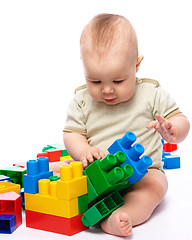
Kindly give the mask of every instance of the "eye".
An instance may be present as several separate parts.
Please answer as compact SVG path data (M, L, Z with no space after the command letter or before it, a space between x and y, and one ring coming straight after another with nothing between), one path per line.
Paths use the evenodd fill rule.
M114 80L113 83L116 84L120 84L124 81L122 80Z
M93 84L100 84L102 82L100 81L92 81Z

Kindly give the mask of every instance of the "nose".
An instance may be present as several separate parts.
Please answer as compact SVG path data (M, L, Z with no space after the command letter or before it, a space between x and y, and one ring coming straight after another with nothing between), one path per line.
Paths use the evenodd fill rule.
M104 85L106 86L102 86L102 93L105 94L110 94L114 92L114 91L113 87L109 85Z

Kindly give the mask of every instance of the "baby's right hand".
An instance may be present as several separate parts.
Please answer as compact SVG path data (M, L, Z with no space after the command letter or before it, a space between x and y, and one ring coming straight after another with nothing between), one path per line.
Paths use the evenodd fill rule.
M105 157L105 154L99 149L95 147L91 147L89 146L84 152L81 156L80 161L82 162L83 166L83 167L87 167L88 166L88 162L92 163L94 160L94 158L98 159L96 160L101 159Z

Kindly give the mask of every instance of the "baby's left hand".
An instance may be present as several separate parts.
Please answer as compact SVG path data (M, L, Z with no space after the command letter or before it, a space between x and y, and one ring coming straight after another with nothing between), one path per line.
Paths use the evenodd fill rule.
M176 131L175 129L170 121L162 117L158 114L155 115L155 116L157 120L149 122L147 126L145 127L148 129L154 128L157 132L158 131L164 140L170 143L174 143L176 140L176 139L175 135Z

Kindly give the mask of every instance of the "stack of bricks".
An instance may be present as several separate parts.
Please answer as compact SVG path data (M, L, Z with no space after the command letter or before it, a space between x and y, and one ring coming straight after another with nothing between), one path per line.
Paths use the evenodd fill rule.
M136 138L135 134L131 132L127 132L121 139L117 139L108 149L110 153L104 158L100 160L95 161L84 170L84 174L87 176L88 184L88 198L89 204L96 200L100 199L101 200L90 208L83 214L82 221L86 226L92 226L102 219L107 216L124 203L124 201L120 194L123 189L131 187L135 183L139 181L147 174L148 170L147 170L152 164L152 160L149 156L145 155L140 157L144 152L144 147L140 144L136 143L135 145Z
M17 226L18 228L22 223L22 218L21 203L21 199L20 195L13 191L9 191L11 192L5 192L0 194L0 233L9 234L16 230ZM4 191L6 191L7 182L6 181L4 186L2 181L0 186L4 188ZM11 187L14 188L13 184L11 183L8 183L10 188L10 184L12 185Z
M20 169L21 168L15 169L10 169L6 168L0 170L0 223L0 233L3 234L10 234L14 232L22 223L22 214L21 205L20 188L20 184L12 183L13 180L20 182L21 181L23 172L21 174ZM9 177L5 175L10 175L10 177Z
M52 145L47 145L47 146L43 148L42 153L38 153L37 156L37 158L42 157L47 157L49 160L49 162L53 162L62 161L66 160L71 159L71 155L70 157L69 155L63 144L50 144Z
M135 143L136 139L136 135L132 132L127 132L121 139L117 139L108 149L110 153L114 154L118 151L122 151L126 156L126 160L121 166L125 164L129 164L133 167L134 173L130 176L128 180L130 184L131 184L135 183L139 181L147 174L148 170L148 169L152 164L152 160L149 156L145 155L141 156L144 152L144 148L141 144L137 143Z
M87 185L87 180L86 176L83 176L82 162L74 162L69 165L63 165L60 170L60 180L50 182L49 177L53 175L52 171L48 171L49 165L48 158L43 158L43 172L37 172L38 166L35 171L33 163L30 167L30 160L27 164L27 175L24 175L24 180L26 223L27 227L58 233L70 236L87 229L81 222L81 218L83 214L88 208ZM42 158L38 158L40 159L34 160L36 165L41 165ZM28 181L28 178L34 178L34 182Z
M88 227L92 226L107 216L124 203L124 201L118 191L125 187L130 187L130 184L128 183L128 179L133 173L133 169L130 165L126 164L122 167L119 166L126 161L126 157L124 153L118 151L115 155L109 154L100 160L96 160L85 169L84 173L87 177L88 183L87 181L88 187L88 202L91 203L96 202L96 204L91 207L83 214L82 221L84 225ZM96 201L101 200L98 202Z
M175 169L180 168L180 157L177 155L172 155L171 152L173 152L177 150L177 144L164 143L164 140L162 140L163 148L162 156L162 160L164 163L163 168L166 169Z
M1 169L0 170L0 175L2 175L6 176L10 178L11 182L18 184L22 187L21 188L23 187L23 175L26 174L26 168L25 168L18 166L11 166L13 167L8 167Z

